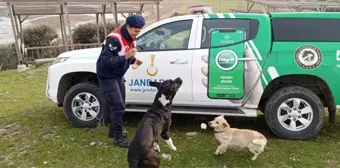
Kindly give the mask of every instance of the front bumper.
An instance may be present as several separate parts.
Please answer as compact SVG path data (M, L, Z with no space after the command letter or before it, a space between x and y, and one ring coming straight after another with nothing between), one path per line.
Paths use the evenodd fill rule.
M60 75L54 71L52 73L53 67L53 65L49 67L48 70L46 85L45 96L51 101L56 104L58 104L57 95L57 90L60 78L56 77Z

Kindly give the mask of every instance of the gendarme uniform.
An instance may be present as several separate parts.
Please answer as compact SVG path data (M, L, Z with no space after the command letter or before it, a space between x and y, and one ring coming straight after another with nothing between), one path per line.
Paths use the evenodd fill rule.
M127 147L130 145L124 140L127 136L127 134L122 132L123 116L125 112L125 82L124 75L129 68L132 63L133 65L136 60L134 56L129 59L125 59L125 55L130 49L135 48L136 43L132 39L129 34L126 26L141 28L144 26L145 22L143 17L139 15L130 15L126 20L126 24L121 27L114 30L107 36L103 44L101 53L97 61L97 75L102 95L108 105L109 109L110 118L112 125L109 131L109 136L114 138L114 144L118 145L122 147Z

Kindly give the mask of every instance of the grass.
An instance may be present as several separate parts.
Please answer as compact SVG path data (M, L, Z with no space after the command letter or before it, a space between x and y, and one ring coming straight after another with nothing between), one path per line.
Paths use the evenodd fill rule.
M46 74L46 68L41 68L22 73L12 71L0 72L0 104L1 108L0 117L0 167L61 167L65 168L72 167L127 167L127 150L115 147L111 144L111 140L106 136L107 128L103 127L91 129L72 128L65 118L61 108L57 107L44 97ZM200 123L209 121L213 116L173 115L173 122L171 130L171 135L178 151L171 151L161 139L161 153L172 154L172 160L161 159L162 167L188 168L193 167L253 167L265 168L304 167L336 167L340 164L339 153L340 125L331 126L326 118L325 125L320 133L312 139L304 141L292 141L279 139L271 133L265 124L263 116L256 118L248 118L226 117L233 127L255 129L266 135L269 141L264 153L255 162L249 159L253 156L247 151L232 151L220 156L213 155L217 144L211 129L199 130ZM125 127L132 137L136 127L143 114L139 113L128 113L125 117ZM190 131L198 131L198 136L188 137L184 134ZM90 145L92 141L96 145Z
M106 136L107 128L103 127L92 129L73 128L65 118L62 110L45 98L46 68L40 68L21 73L13 71L0 72L0 167L60 167L64 168L73 167L127 167L126 155L128 150L114 147L111 140ZM172 160L161 159L162 167L190 168L207 167L226 167L230 168L247 167L257 168L313 167L339 167L340 161L339 124L334 126L329 124L326 116L324 126L320 133L312 139L304 141L292 141L280 139L273 135L265 124L263 114L256 118L248 118L226 117L230 123L232 127L249 128L263 133L269 140L264 153L254 162L249 159L253 156L247 151L232 151L220 156L213 155L217 145L211 129L205 130L199 130L200 123L210 121L214 116L173 115L172 131L171 135L178 151L171 151L161 139L161 153L167 153L172 155ZM143 113L139 113L126 113L124 127L129 131L130 140ZM223 5L222 11L227 11L231 8L241 7L235 0ZM205 0L203 4L213 4L214 11L219 12L219 3L215 0ZM196 131L199 135L192 137L186 137L185 132ZM337 119L339 122L340 115Z
M73 128L65 118L62 110L45 98L46 68L41 68L22 73L12 71L0 72L0 167L60 167L64 168L85 167L127 167L127 150L114 147L111 140L106 136L107 128L103 127L92 129ZM199 130L200 123L210 121L214 116L173 115L173 122L171 130L171 135L178 151L171 151L161 139L160 141L161 153L172 154L172 160L161 159L161 167L191 168L216 167L241 168L248 167L257 168L313 167L339 167L340 163L339 124L334 126L329 124L326 116L324 126L320 133L312 139L304 141L294 141L279 139L271 133L264 121L263 114L256 118L226 117L230 123L232 127L249 128L263 133L269 140L264 153L254 162L249 159L253 156L247 150L241 151L235 151L231 150L226 154L219 156L214 155L217 144L211 129L205 130ZM126 113L124 126L129 133L129 140L133 135L136 127L143 114L139 113ZM227 11L231 8L245 7L239 1L231 0L226 2L221 11ZM219 4L217 0L201 0L199 4L212 4L214 11L219 12ZM185 132L194 131L200 133L193 137L186 137ZM170 43L176 43L173 39ZM337 119L339 122L340 115Z

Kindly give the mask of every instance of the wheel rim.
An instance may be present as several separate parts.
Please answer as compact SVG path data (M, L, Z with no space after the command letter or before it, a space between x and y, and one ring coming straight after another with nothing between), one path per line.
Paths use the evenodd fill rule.
M286 129L290 131L300 131L306 129L311 123L313 119L313 110L310 104L304 100L299 98L292 98L283 102L279 107L277 113L278 120L281 125L282 126Z
M77 118L83 121L88 121L92 120L97 117L98 114L100 110L100 105L98 99L92 94L84 92L82 92L75 96L72 101L72 105L71 103L73 113Z

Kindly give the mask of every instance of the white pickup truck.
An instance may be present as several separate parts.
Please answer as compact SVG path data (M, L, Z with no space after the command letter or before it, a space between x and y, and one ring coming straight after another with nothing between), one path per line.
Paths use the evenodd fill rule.
M265 114L266 121L270 129L279 137L291 139L303 139L312 137L320 130L323 123L323 105L328 106L331 114L335 114L333 106L326 103L335 101L322 94L330 93L327 87L317 88L312 85L304 85L306 81L322 83L321 79L308 75L304 75L308 70L301 69L296 63L297 72L290 71L278 62L275 55L269 58L268 56L271 51L285 49L277 46L285 44L272 39L272 33L277 36L283 31L275 33L280 26L280 20L271 23L271 17L285 17L285 14L273 14L227 13L225 14L205 14L178 16L165 19L144 28L137 39L137 58L143 61L142 65L136 69L130 68L125 76L126 82L126 111L137 112L145 112L154 99L156 90L148 85L148 81L162 81L179 77L183 78L183 83L176 96L173 103L172 113L191 114L218 115L248 117L257 117L257 109ZM108 109L100 95L96 73L96 62L102 48L91 48L66 52L59 55L54 63L48 69L48 74L46 90L46 96L60 107L64 108L65 115L75 127L95 127L100 119L107 116ZM226 77L226 81L244 78L243 85L237 87L244 91L241 99L237 100L225 99L212 99L207 96L207 60L209 53L210 41L210 31L217 28L235 28L245 30L246 36L244 58L238 59L235 66L241 62L245 72L238 71L234 76ZM294 38L284 34L284 38ZM293 59L294 55L284 57ZM325 89L322 91L315 91L318 89ZM280 62L288 64L284 60ZM272 24L276 24L273 29Z

